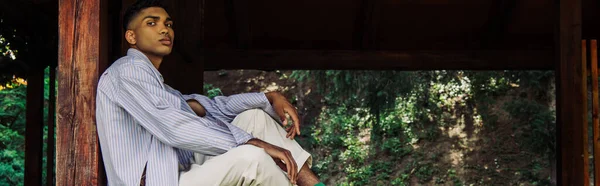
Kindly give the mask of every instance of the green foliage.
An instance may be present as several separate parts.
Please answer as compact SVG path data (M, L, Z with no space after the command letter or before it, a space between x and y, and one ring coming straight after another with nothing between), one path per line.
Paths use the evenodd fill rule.
M223 96L223 94L220 88L215 87L211 84L204 84L203 87L204 92L203 94L212 99L213 98L217 96Z
M11 89L0 90L0 154L0 185L23 185L24 167L24 150L25 146L24 142L25 124L25 111L26 87L21 85L13 84Z
M0 149L0 185L22 185L23 181L24 171L24 136L16 131L4 126L0 126L0 145L4 146Z
M432 163L426 163L428 164L420 165L416 170L415 175L419 180L420 182L424 183L432 179L433 175L438 173L440 171L435 167L434 167Z
M412 148L408 147L410 146L405 146L406 143L404 143L398 138L391 138L389 139L384 141L382 145L382 149L384 152L388 152L393 159L400 159L412 152Z
M358 167L354 167L353 165L349 165L349 166L345 168L345 170L348 176L348 179L352 185L367 185L369 182L369 178L373 176L375 174L374 173L371 169L372 165L366 165Z
M552 110L548 109L547 105L544 105L532 100L520 98L506 103L505 108L510 114L513 117L518 121L515 125L523 125L528 126L523 128L523 136L524 142L523 144L527 146L526 148L531 150L536 153L545 155L554 152L555 142L555 115Z
M26 85L22 85L14 82L9 86L13 88L8 88L0 90L0 186L5 185L23 185L24 173L25 143L24 134L25 136L26 110ZM49 95L49 70L47 67L46 71L44 100L47 106ZM43 159L42 182L46 183L46 154L44 153ZM47 130L47 126L45 126L43 140L48 141ZM47 107L45 107L44 114L44 124L47 120ZM43 148L43 152L46 152L47 144L44 143Z
M410 175L406 174L402 174L400 177L396 178L395 179L391 181L391 184L395 186L407 186L409 185L408 181L409 182Z
M544 167L549 166L544 163L538 161L534 161L530 163L529 163L527 167L526 168L519 171L519 173L523 172L522 179L526 180L531 181L532 185L551 185L550 181L540 173L544 172L542 171Z
M24 132L25 122L25 117L23 117L25 114L26 86L22 86L14 83L11 84L12 88L8 89L0 90L0 95L2 103L0 106L0 124L5 125L6 127L18 129L19 132Z
M329 70L325 71L294 71L289 77L295 78L301 81L311 78L318 82L322 82L318 86L320 91L326 93L326 100L333 105L337 106L339 105L334 103L342 103L349 107L358 108L370 108L371 113L374 114L383 110L395 108L395 101L398 96L409 94L413 86L413 72L383 71L344 71Z
M468 180L475 180L479 184L490 183L482 178L468 179L461 180L458 171L453 168L443 168L431 162L439 161L444 154L436 152L426 156L427 149L413 150L413 146L423 140L436 143L443 134L441 128L451 128L469 121L472 125L481 123L482 130L494 131L498 129L499 115L497 108L492 109L498 99L512 94L515 88L531 94L507 101L501 109L509 114L512 119L516 121L515 126L525 126L519 129L518 139L522 140L522 151L538 154L547 154L551 156L555 153L554 124L554 112L549 105L542 104L553 98L547 94L554 76L551 71L426 71L408 72L386 71L329 71L295 71L289 76L297 81L316 83L318 92L323 96L323 107L311 130L311 147L317 147L326 155L322 157L315 157L314 171L324 180L341 174L348 178L339 185L409 185L411 178L417 178L421 184L441 184L466 185ZM541 182L539 178L542 173L533 173L531 177L525 178L524 182ZM401 162L410 160L401 171L395 166ZM481 174L499 174L490 168ZM482 165L466 165L482 169ZM466 147L459 139L458 146ZM504 140L500 139L495 142L501 145ZM480 149L484 151L492 151L496 149ZM482 141L489 142L484 136Z
M462 186L463 184L461 180L459 179L457 173L456 175L456 170L452 169L448 169L447 172L447 177L451 180L453 185L458 186Z

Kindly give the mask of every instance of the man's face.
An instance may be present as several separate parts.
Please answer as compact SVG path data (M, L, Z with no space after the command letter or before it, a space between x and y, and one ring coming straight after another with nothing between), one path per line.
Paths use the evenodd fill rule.
M129 28L133 33L126 32L126 37L127 41L139 50L148 55L161 56L165 56L171 53L174 39L174 31L172 27L173 22L167 12L163 8L157 7L151 7L142 10L129 24ZM134 37L130 37L132 33Z

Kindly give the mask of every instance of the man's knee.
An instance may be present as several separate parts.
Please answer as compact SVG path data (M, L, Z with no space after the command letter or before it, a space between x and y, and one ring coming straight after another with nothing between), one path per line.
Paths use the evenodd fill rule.
M240 114L236 117L232 123L233 124L246 131L250 133L255 134L255 132L262 132L264 129L267 123L271 123L268 121L270 120L274 121L266 112L260 109L251 109L246 111L245 111Z
M266 114L266 112L265 112L261 109L250 109L245 111L244 111L237 116L238 117L254 117L258 115L259 114Z
M265 162L266 161L273 161L271 157L264 151L264 149L251 145L244 145L237 147L238 154L239 153L241 153L239 158L235 161L240 164L249 164L256 163L261 164Z

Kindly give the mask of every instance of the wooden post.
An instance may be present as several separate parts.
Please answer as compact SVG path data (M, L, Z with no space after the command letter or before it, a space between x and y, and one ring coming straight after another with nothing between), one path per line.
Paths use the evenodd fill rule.
M592 39L590 45L591 71L592 71L591 75L592 83L592 115L593 132L594 166L594 185L600 185L600 129L599 110L600 104L599 95L598 90L599 92L598 81L598 68L597 41Z
M587 68L587 41L582 39L581 44L582 48L581 49L582 57L581 64L582 68L581 79L582 83L581 90L582 88L581 95L585 103L581 105L583 113L583 120L581 124L582 130L583 130L582 134L583 140L582 138L583 148L583 171L582 171L584 178L584 186L589 186L589 158L588 143L589 139L588 136L587 107L587 72L586 74Z
M584 170L584 164L583 131L582 122L584 121L585 113L581 105L585 104L582 91L584 85L581 78L583 71L581 60L581 0L559 0L556 6L558 11L556 37L557 40L556 45L557 54L556 67L557 95L556 99L557 107L557 156L558 184L563 185L583 185L587 181L582 173Z
M102 173L99 167L99 145L97 137L95 122L95 102L96 88L99 75L99 66L105 66L107 57L106 42L101 45L100 41L108 39L106 34L100 34L108 29L101 26L101 17L107 17L100 15L108 11L101 11L103 3L98 0L59 0L59 34L58 67L59 91L57 109L57 158L56 162L57 168L56 185L103 185Z
M27 90L26 117L25 152L25 175L24 186L37 186L42 184L41 177L42 179L42 168L43 120L43 107L44 85L44 69L38 66L31 69L29 72L27 80L28 81Z

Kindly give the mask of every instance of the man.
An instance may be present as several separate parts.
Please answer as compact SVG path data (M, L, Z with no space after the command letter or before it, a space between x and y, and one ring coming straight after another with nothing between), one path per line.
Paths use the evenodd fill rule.
M293 139L299 132L299 121L295 108L278 92L241 94L228 97L218 97L212 100L200 95L184 95L165 84L158 70L165 55L170 55L175 37L173 22L164 7L157 1L138 1L128 9L124 16L125 38L131 47L125 56L114 62L102 75L98 84L96 117L98 133L109 185L146 185L153 186L182 185L309 185L322 184L310 170L311 158ZM286 125L286 113L290 115L294 126L287 129L287 133L270 117L281 118ZM192 159L194 152L199 153Z

